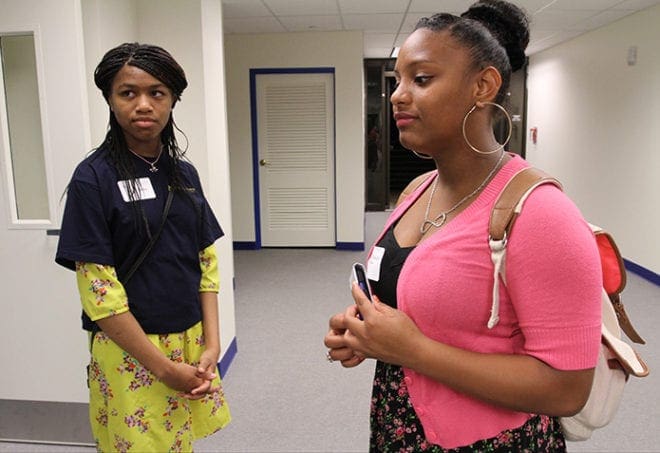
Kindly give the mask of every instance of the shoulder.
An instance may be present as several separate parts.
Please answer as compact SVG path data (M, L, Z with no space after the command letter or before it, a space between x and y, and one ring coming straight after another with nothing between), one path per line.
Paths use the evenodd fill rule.
M435 173L435 170L431 170L416 177L406 186L399 196L396 203L397 206L409 195L413 192L425 181Z
M567 195L554 185L544 184L533 191L525 202L509 239L509 253L513 260L520 260L528 263L542 261L558 264L568 268L567 262L580 263L585 266L598 264L598 258L596 244L590 227L577 206Z
M108 159L106 150L102 148L99 148L95 150L78 164L75 169L70 183L75 183L79 182L91 184L97 184L101 178L102 179L114 173L114 169Z
M193 164L189 161L185 159L181 158L182 159L178 159L177 164L180 172L187 177L192 178L193 181L199 181L199 175L197 170Z

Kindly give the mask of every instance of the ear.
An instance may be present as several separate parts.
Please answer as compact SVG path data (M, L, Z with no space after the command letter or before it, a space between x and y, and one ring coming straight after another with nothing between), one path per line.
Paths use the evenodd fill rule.
M481 70L477 78L477 82L475 88L475 98L479 101L483 101L492 102L496 97L502 84L502 77L498 70L494 66L489 66Z

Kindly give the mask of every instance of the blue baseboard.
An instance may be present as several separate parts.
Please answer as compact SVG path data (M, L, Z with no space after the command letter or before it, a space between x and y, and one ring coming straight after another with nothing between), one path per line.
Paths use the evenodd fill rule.
M660 275L633 262L624 258L624 263L627 270L634 273L639 276L651 282L660 287Z
M254 241L234 241L233 244L233 249L236 250L255 250L259 249L256 242Z
M337 242L335 247L337 250L354 251L364 251L365 247L364 242Z
M365 247L364 242L337 242L335 246L336 250L355 251L364 251ZM233 250L258 250L262 248L256 244L258 243L253 241L233 241Z
M237 342L235 336L230 343L224 355L218 364L218 368L220 373L220 377L224 378L228 370L230 365L237 353Z

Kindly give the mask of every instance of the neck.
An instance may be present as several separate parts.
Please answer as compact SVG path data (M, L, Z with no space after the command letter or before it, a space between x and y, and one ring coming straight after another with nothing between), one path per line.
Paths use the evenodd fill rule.
M135 153L141 156L149 158L154 158L158 156L162 148L162 144L159 142L155 142L153 143L128 143L128 148Z
M436 166L440 177L439 184L446 189L454 188L460 190L461 187L473 187L475 181L478 183L482 181L499 159L501 155L500 153L495 153L491 155L479 155L466 149L465 152L458 152L445 155L435 159ZM508 161L508 156L505 155L504 161Z

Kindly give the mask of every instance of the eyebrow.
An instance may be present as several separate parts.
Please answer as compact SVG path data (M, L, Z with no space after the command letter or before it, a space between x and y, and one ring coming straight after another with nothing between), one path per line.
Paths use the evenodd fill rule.
M131 83L127 83L126 82L119 84L117 88L135 88L140 86L141 85ZM167 86L163 83L156 83L158 84L154 84L147 86L147 88L152 89L164 87L167 88Z

